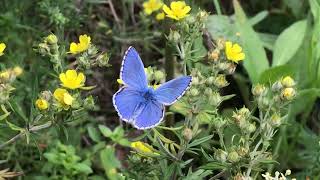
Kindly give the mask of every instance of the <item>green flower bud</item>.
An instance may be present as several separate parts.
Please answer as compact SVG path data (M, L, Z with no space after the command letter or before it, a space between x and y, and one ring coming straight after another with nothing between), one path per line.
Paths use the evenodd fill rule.
M212 95L212 89L210 88L205 88L204 94L209 96Z
M165 74L161 71L155 71L154 76L154 77L156 81L160 81L164 79L165 78Z
M222 99L221 95L217 92L213 92L211 96L209 96L209 101L210 105L217 106L219 106L222 101Z
M47 36L45 40L47 42L49 43L47 44L56 44L58 42L58 38L55 36L57 35L51 34Z
M193 77L192 80L192 85L196 85L194 86L199 85L200 82L198 77Z
M237 162L241 159L240 158L237 152L235 151L233 151L229 153L227 157L228 161L232 162L233 163Z
M277 114L279 113L274 113L270 118L270 122L273 127L279 127L281 124L281 117Z
M248 154L249 150L249 148L241 147L240 146L237 150L237 153L242 157L243 157Z
M214 85L218 87L218 88L222 88L227 86L229 84L226 79L225 75L221 74L217 76L214 80Z
M191 129L190 128L186 128L185 130L184 128L183 135L183 136L186 141L190 141L192 139L193 133Z
M283 87L282 83L278 81L276 82L272 85L272 90L273 92L277 92L281 90Z
M247 125L247 131L249 134L254 132L256 129L256 128L255 124L251 123Z
M108 67L112 65L109 64L109 60L110 58L108 54L109 53L105 53L98 55L96 59L97 62L99 67Z
M215 78L211 76L212 77L207 78L206 80L206 84L211 85L214 83L215 79Z
M178 31L172 31L171 29L169 36L168 35L168 40L173 42L178 43L180 40L181 36Z
M198 96L199 94L199 93L198 89L194 88L191 88L190 91L190 95L193 96Z
M86 109L94 109L95 105L94 98L91 96L87 96L89 97L86 97L83 104Z
M222 150L223 149L219 149L215 151L214 155L215 159L221 162L226 162L228 154L226 154L228 153Z
M266 87L264 85L259 84L255 85L252 89L252 94L255 96L264 96L265 95L267 91L266 92Z

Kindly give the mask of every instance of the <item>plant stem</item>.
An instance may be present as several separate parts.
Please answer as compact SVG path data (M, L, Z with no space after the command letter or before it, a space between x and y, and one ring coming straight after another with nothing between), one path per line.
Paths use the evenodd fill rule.
M221 12L221 8L218 0L213 0L214 2L215 9L218 15L219 15L223 14Z
M40 130L45 129L49 127L51 127L52 123L51 121L50 121L46 123L41 125L35 126L31 128L27 131L22 131L18 134L9 140L4 143L0 145L0 149L1 149L10 144L16 141L21 137L27 133L28 132L35 132Z

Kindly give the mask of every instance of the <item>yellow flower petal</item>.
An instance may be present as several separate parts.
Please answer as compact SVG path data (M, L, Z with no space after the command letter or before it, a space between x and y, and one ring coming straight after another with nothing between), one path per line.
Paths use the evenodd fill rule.
M75 80L77 77L77 72L74 70L67 70L66 73L66 78L69 80Z
M162 11L160 14L159 12L156 16L156 20L160 21L164 19L165 17L165 15Z
M66 73L61 73L59 76L59 78L62 84L62 86L71 89L75 89L80 88L84 86L85 79L85 75L83 73L79 73L79 75L76 70L67 70Z
M48 109L48 105L49 106L47 101L44 99L37 99L35 103L37 108L40 110L44 110Z
M70 45L70 53L75 54L79 53L78 52L78 45L76 43L72 42Z
M173 13L170 8L166 5L163 6L163 11L168 15L172 15Z
M7 46L3 43L0 43L0 56L1 56L5 53L3 53L6 47Z
M64 93L63 100L63 102L67 105L72 105L73 99L73 97L68 93Z
M233 51L237 53L243 52L242 51L242 49L239 44L234 44L233 47Z

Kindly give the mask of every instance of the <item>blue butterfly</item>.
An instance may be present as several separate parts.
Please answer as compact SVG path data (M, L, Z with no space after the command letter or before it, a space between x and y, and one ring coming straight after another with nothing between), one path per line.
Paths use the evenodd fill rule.
M192 80L192 76L183 76L169 81L161 85L156 89L149 87L147 77L144 70L144 66L138 52L133 47L129 47L124 56L120 73L120 78L123 82L124 86L119 89L113 96L113 104L118 114L122 120L131 124L138 129L148 129L157 126L163 120L165 111L165 106L174 104L178 99L182 97L191 84Z

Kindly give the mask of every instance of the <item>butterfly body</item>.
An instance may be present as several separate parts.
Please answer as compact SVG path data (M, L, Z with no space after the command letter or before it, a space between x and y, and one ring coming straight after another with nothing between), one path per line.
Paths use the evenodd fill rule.
M147 77L145 73L143 64L137 52L133 47L129 47L124 57L120 74L120 79L124 82L124 86L119 89L120 90L113 95L113 104L118 114L122 120L131 124L138 129L146 129L154 127L163 121L165 110L164 105L170 105L177 101L186 91L191 86L192 76L183 76L165 83L156 89L149 87Z

